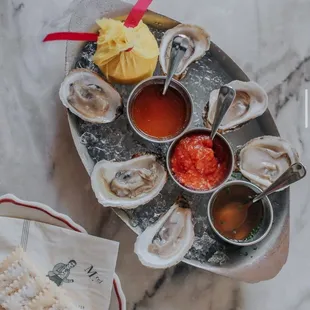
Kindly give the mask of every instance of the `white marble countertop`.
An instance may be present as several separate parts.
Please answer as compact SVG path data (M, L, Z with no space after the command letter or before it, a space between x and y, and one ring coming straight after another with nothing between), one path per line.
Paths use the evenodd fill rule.
M120 250L117 269L125 292L130 310L157 309L173 309L186 310L191 309L226 310L231 309L256 310L305 310L310 308L310 252L306 247L310 233L309 179L292 187L291 210L290 253L287 263L277 277L269 281L256 284L244 284L182 264L164 271L148 269L142 266L133 252L133 246L136 236L108 209L100 208L91 190L89 179L76 151L70 134L65 111L58 99L58 89L64 75L64 42L42 45L41 40L45 33L66 29L75 0L0 0L0 160L0 194L11 192L23 199L44 202L59 211L67 214L93 234L120 241ZM176 12L186 20L199 23L203 19L215 42L244 69L249 76L260 83L269 92L270 108L282 136L290 141L298 150L305 165L310 167L310 128L306 129L304 122L304 98L305 88L310 88L310 42L309 38L310 20L310 0L242 0L223 5L215 0L171 0L169 4L171 12ZM154 9L162 11L164 1L154 0Z

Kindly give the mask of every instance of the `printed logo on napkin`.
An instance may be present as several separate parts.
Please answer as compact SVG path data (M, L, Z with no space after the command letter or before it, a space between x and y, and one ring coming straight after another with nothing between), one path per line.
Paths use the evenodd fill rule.
M4 260L16 247L21 246L27 254L33 264L40 266L40 269L45 272L47 277L58 286L66 290L69 297L76 302L76 306L80 309L90 310L93 309L108 309L109 307L114 273L118 251L118 243L104 239L41 223L37 222L19 219L5 218L0 218L0 261Z

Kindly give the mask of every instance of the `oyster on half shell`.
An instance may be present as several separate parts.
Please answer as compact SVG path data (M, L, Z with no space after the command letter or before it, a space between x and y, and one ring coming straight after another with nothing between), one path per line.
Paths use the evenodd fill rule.
M192 246L194 239L194 228L192 222L192 213L186 202L179 200L170 208L168 212L161 217L156 223L148 227L137 239L135 245L134 250L143 265L153 268L168 268L180 262Z
M299 162L299 157L296 150L285 140L279 137L273 136L263 136L251 140L247 143L237 152L236 159L237 165L242 175L261 188L265 189L269 186L294 163Z
M131 209L148 202L159 194L166 182L167 178L167 174L164 167L156 161L156 157L153 155L145 155L123 162L112 162L104 160L101 161L96 164L91 175L91 180L92 188L100 204L106 207L120 207L126 209Z
M111 85L106 82L98 75L89 70L83 69L77 69L70 72L66 77L62 83L59 91L59 95L63 105L69 109L73 113L85 121L96 123L107 123L111 122L120 114L121 98L119 94Z
M178 79L182 79L186 74L189 65L193 62L203 57L206 52L210 47L210 36L206 31L201 28L197 26L184 24L180 24L173 28L166 31L162 39L160 46L160 51L159 58L160 64L164 73L167 74L169 61L170 57L171 47L172 41L175 36L182 34L189 38L190 45L185 54L179 65L174 77Z
M268 107L268 96L264 89L256 83L252 81L246 82L235 80L226 85L231 87L237 92L234 100L224 117L219 128L219 132L226 132L240 127L249 121L263 114ZM219 89L211 91L209 102L206 108L206 115L204 115L204 122L206 127L211 127L213 123L216 111Z

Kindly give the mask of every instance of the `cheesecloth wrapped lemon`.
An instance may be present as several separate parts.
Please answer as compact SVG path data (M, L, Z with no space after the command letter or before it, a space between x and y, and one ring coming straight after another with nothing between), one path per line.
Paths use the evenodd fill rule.
M157 64L159 52L157 41L146 25L142 21L134 28L128 28L120 21L104 18L96 22L100 27L96 53L93 58L94 62L105 75L108 81L125 84L131 84L136 83L153 75Z

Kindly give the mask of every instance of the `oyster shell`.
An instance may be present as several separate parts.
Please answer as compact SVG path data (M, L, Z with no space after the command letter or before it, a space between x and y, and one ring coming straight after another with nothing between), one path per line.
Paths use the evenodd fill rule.
M62 83L59 91L59 95L63 105L69 109L73 113L85 121L96 123L108 123L113 121L117 117L120 112L121 102L121 98L118 92L109 84L96 74L89 70L83 69L77 69L70 72L66 77Z
M223 119L219 128L219 131L226 132L240 127L244 124L253 119L261 115L265 112L268 107L268 98L267 94L263 88L256 83L252 81L246 82L236 80L226 84L236 90L236 96L232 104L225 115ZM204 116L205 126L208 127L212 126L216 110L219 89L211 91L209 102L206 108L207 115Z
M100 204L104 206L119 207L126 209L131 209L148 202L159 194L167 180L167 174L163 166L158 163L154 155L145 155L123 162L112 162L104 160L101 161L96 164L91 175L91 180L92 188Z
M237 154L237 162L238 168L243 175L245 177L255 184L264 189L271 185L272 183L294 163L299 162L299 157L296 150L285 140L279 137L271 136L263 136L251 140L243 146Z
M206 52L210 47L210 35L201 28L197 26L184 24L180 24L173 28L166 31L162 39L160 46L160 51L159 58L160 64L164 73L167 74L168 67L171 49L172 39L177 35L182 34L188 37L190 41L190 46L187 50L177 69L176 73L174 77L178 79L183 78L186 74L188 67L191 63L203 57Z
M135 245L134 250L143 265L154 268L168 268L180 262L192 246L194 239L194 230L192 222L192 214L190 209L182 207L179 200L170 208L168 212L164 215L153 225L148 227L137 239Z

